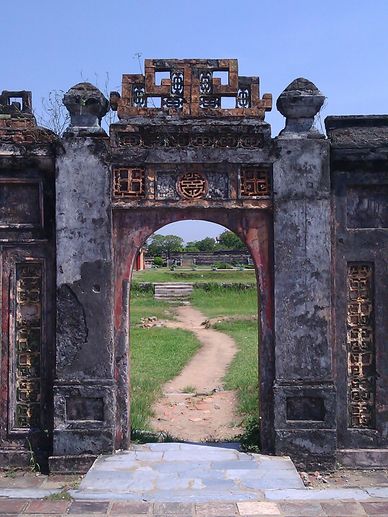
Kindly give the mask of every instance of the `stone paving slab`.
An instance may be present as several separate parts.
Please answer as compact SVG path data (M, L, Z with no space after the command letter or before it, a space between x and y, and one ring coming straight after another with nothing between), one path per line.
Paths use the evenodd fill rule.
M296 489L305 490L304 485L290 458L248 454L233 449L193 444L178 443L160 444L155 443L136 447L131 450L98 458L81 483L79 489L69 492L77 500L96 499L136 499L148 501L159 501L182 502L254 500L263 496L262 489Z
M68 515L86 516L145 517L219 517L242 516L246 517L261 516L304 517L315 516L330 517L373 516L388 517L388 499L383 500L357 501L353 500L305 501L295 500L291 501L242 501L234 502L180 503L163 502L149 503L141 501L132 502L126 501L64 501L44 500L0 499L0 513L1 517L20 515L32 517L36 516L61 517Z

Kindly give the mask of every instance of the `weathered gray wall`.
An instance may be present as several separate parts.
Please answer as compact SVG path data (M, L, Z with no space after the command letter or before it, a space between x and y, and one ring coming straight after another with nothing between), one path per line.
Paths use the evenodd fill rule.
M329 143L323 139L294 138L283 134L277 141L279 157L273 166L274 202L274 286L275 336L275 368L276 372L275 393L275 446L278 453L291 453L295 456L309 456L313 463L314 457L321 456L321 461L332 456L335 448L335 403L331 359L331 224L329 150Z
M111 190L110 170L107 158L107 139L100 136L87 137L75 136L64 138L62 151L57 161L56 203L57 219L57 364L55 390L54 457L67 456L74 454L95 454L112 451L114 447L114 419L115 391L113 378L112 261L110 196ZM61 463L61 458L51 458L53 470Z
M335 310L335 337L333 347L335 378L338 395L337 416L340 459L347 465L386 465L387 460L382 453L388 445L388 349L387 345L388 325L387 311L388 295L388 115L375 116L338 116L328 117L325 122L331 149L331 164L332 190L335 221L333 228L333 274L335 278L334 304ZM367 265L371 272L368 300L356 300L358 313L364 315L352 321L352 327L349 326L349 314L348 291L350 283L348 265Z

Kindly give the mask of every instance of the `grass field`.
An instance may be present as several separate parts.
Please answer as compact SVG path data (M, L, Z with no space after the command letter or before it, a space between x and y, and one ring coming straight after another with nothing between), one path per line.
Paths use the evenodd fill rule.
M225 389L237 390L237 394L240 414L246 418L258 416L258 330L256 321L248 321L237 320L233 321L228 321L215 324L214 328L223 332L233 337L238 347L238 351L224 379Z
M133 276L133 282L188 282L192 283L203 282L207 282L246 283L250 283L255 284L256 280L254 269L241 270L216 270L216 271L200 269L196 270L184 270L176 269L174 272L167 268L160 268L158 269L149 269L142 271L135 272Z
M162 385L177 375L201 345L191 332L179 329L153 328L149 329L133 328L131 332L131 362L132 366L131 379L132 390L131 407L131 428L138 430L149 430L148 420L152 414L151 407L160 394Z
M241 290L226 288L220 288L212 290L194 289L191 301L193 305L202 311L208 318L212 318L226 316L256 316L258 304L256 288Z
M174 306L169 303L154 299L152 294L132 291L131 296L131 334L131 428L137 430L149 430L148 420L152 415L151 408L154 402L160 395L163 384L177 375L198 349L200 345L198 341L191 332L180 330L155 327L151 328L142 328L138 326L142 317L155 316L159 319L170 319L174 317Z
M131 320L131 325L136 325L141 322L141 318L151 316L155 316L159 319L173 319L174 315L174 305L170 303L160 300L155 300L152 293L145 293L133 290L131 292L130 314Z
M236 290L223 288L211 290L195 289L193 293L192 304L199 309L209 318L225 317L230 316L232 320L219 322L214 325L216 329L226 333L233 337L238 347L238 352L232 362L224 379L226 389L236 389L239 406L239 412L246 419L258 417L258 327L257 320L251 320L247 318L257 316L258 308L257 289Z

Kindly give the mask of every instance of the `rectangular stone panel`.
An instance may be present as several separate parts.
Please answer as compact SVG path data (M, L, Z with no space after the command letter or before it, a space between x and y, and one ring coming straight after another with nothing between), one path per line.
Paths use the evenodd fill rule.
M95 397L86 397L76 396L71 398L66 398L66 419L69 421L84 421L88 420L99 421L104 421L104 401L102 397L99 398Z
M181 199L177 189L177 182L180 176L176 171L157 171L156 184L156 199L161 200L177 200ZM205 172L201 171L207 179L208 187L207 193L204 197L207 199L220 200L229 198L229 182L228 175L220 171L207 171Z
M16 227L19 226L23 228L33 228L42 226L42 207L40 189L40 184L37 182L2 180L0 182L0 228Z
M286 406L287 420L306 421L324 421L326 412L323 398L319 397L306 396L302 397L288 397L286 401Z
M353 185L348 187L347 192L346 204L347 212L347 228L388 228L388 184L380 185Z

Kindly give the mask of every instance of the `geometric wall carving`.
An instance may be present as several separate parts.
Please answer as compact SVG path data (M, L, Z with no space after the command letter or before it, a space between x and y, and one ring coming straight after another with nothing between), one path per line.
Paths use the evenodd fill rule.
M14 427L22 429L36 428L40 426L41 366L42 324L42 263L18 263L16 267L15 337L15 377L16 399L14 419Z
M115 168L113 171L113 197L119 197L140 198L145 196L145 172L144 168Z
M264 119L265 111L271 110L272 104L272 97L269 93L260 98L258 77L238 76L238 65L236 59L221 59L217 60L195 59L180 60L176 59L158 60L146 59L145 64L145 74L123 74L122 91L121 97L118 92L112 92L110 100L112 109L117 110L119 119L125 119L135 115L151 116L156 112L162 111L191 117L208 116L253 116L259 119ZM231 99L232 106L228 108L223 108L223 100L227 98ZM157 76L160 72L166 77L158 81ZM225 81L220 80L219 73L226 75Z
M240 193L241 197L267 197L271 195L270 176L269 169L258 166L245 166L241 167L240 176Z
M208 189L208 183L206 177L202 173L196 172L187 172L182 175L178 178L177 185L177 190L179 194L183 197L187 199L196 199L204 197L207 193Z
M374 308L373 287L373 268L372 264L358 262L348 263L347 282L347 346L348 368L348 390L349 428L373 428L375 419L375 353L373 312Z

